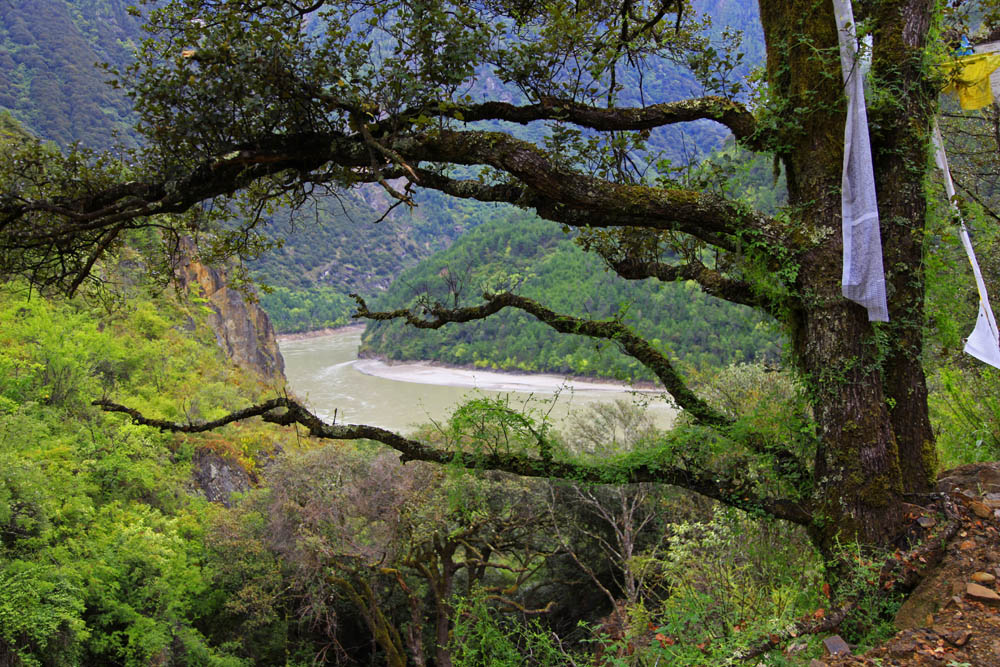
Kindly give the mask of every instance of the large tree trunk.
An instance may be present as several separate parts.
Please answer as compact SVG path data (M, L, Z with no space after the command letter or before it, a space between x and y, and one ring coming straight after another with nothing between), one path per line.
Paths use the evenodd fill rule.
M815 463L816 518L813 535L820 547L829 549L837 537L875 545L889 543L902 529L901 498L904 491L925 490L934 471L933 442L927 412L926 389L920 359L923 312L922 234L925 210L922 180L929 113L926 94L912 102L914 118L905 117L900 110L885 115L879 129L877 163L885 264L888 269L891 324L877 333L863 309L841 297L842 238L840 228L840 199L845 105L832 0L761 0L761 16L767 42L769 83L776 102L798 110L793 123L779 129L777 150L787 170L791 218L812 246L799 256L797 286L804 304L790 322L794 353L811 391L820 442ZM916 87L925 80L912 62L926 35L929 12L927 0L864 3L880 17L876 61L901 91ZM880 62L881 50L907 44ZM889 345L879 345L880 333L888 333Z
M936 109L937 92L925 70L928 65L923 53L933 4L930 0L885 0L874 7L876 21L875 48L879 54L874 71L877 86L887 88L892 94L879 96L882 105L871 109L874 130L872 139L888 288L892 297L890 304L890 321L884 365L886 395L890 398L890 414L899 449L903 488L906 493L924 493L932 489L938 466L935 444L928 413L926 384L922 368L925 282L922 256L926 202L924 186L929 130Z

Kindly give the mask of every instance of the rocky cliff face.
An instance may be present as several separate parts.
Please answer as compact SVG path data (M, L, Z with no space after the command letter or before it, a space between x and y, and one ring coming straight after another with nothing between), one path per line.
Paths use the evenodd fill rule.
M252 481L247 471L239 462L223 457L216 453L209 450L203 449L196 451L193 460L193 481L209 501L219 503L227 507L231 507L233 494L246 492L252 487Z
M189 247L175 262L175 271L182 288L196 288L207 300L212 312L209 316L209 324L214 331L219 345L226 355L242 368L256 372L262 379L284 381L284 362L278 347L274 330L266 313L255 303L249 302L241 292L228 286L225 271L208 266L193 259Z

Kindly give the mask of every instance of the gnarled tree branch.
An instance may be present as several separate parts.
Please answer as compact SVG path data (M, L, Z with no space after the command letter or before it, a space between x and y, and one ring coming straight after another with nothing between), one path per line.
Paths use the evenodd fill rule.
M542 217L573 226L612 227L627 226L684 232L724 249L735 250L740 244L737 236L748 231L759 237L762 253L774 247L776 258L789 243L784 229L775 221L713 194L681 189L614 183L567 168L537 146L502 133L442 130L417 136L373 137L317 132L266 136L255 142L206 159L179 176L105 186L77 196L48 198L44 194L4 193L0 196L0 244L8 251L0 271L16 273L25 271L16 262L19 253L63 257L81 236L90 234L111 244L118 232L104 238L106 230L150 224L151 216L184 212L211 198L231 195L255 182L285 174L303 183L340 182L345 185L382 178L381 168L406 170L411 180L453 195L489 201L505 201L523 208L534 208ZM493 167L512 176L512 185L487 186L451 179L419 166L421 162ZM371 142L377 139L388 155L396 156L384 165L372 165ZM56 277L66 285L78 282L79 273ZM87 268L93 264L86 259L75 264Z
M559 478L589 483L635 483L646 482L678 486L748 512L760 512L806 526L813 520L807 509L796 500L762 497L751 491L749 482L728 477L713 471L702 471L645 461L638 463L630 461L626 455L617 461L590 464L540 459L518 454L495 454L485 455L438 449L376 426L349 424L328 424L292 398L278 397L208 422L182 424L144 417L139 411L105 399L93 402L104 411L127 414L135 424L150 426L168 432L193 433L207 432L232 423L259 416L266 422L287 426L294 424L305 426L313 437L338 440L369 439L385 444L400 453L402 462L414 460L441 464L456 463L472 469L500 471L526 477Z
M519 106L504 102L487 102L475 105L447 106L437 110L423 111L423 115L440 115L470 122L486 120L500 120L526 125L532 122L546 120L557 120L600 131L641 131L679 123L705 119L716 121L727 127L738 141L748 145L757 131L757 124L753 115L740 103L717 96L707 96L679 101L632 108L605 108L586 105L570 100L547 98L536 104Z
M428 319L408 309L378 312L370 311L364 299L355 293L351 295L358 304L358 311L353 317L382 321L402 319L415 328L436 329L450 323L467 322L484 319L508 307L524 311L559 332L576 334L611 341L654 373L680 407L686 410L700 423L710 426L727 426L732 421L715 410L690 390L669 359L620 321L613 320L595 321L557 313L523 296L506 292L498 294L484 294L485 305L449 309L440 304L428 305L422 309L433 319Z
M415 328L437 329L449 323L460 323L484 319L508 307L524 311L561 333L570 333L613 341L627 354L641 363L655 374L678 405L689 412L699 424L726 430L734 421L711 407L691 391L668 359L619 320L595 321L556 313L528 298L510 293L484 294L485 304L461 308L447 308L438 303L421 307L423 314L407 309L379 312L370 311L364 299L355 293L351 295L358 304L358 310L354 317L379 321L402 319ZM788 480L802 480L808 477L806 466L792 451L775 443L765 441L754 434L749 434L739 438L740 442L754 453L773 458L776 471Z
M585 213L584 223L600 227L633 226L654 229L677 230L699 238L710 235L710 243L729 249L737 248L736 234L751 232L759 236L762 245L785 249L790 243L785 229L777 221L715 194L693 190L615 183L578 172L560 165L548 153L531 143L497 132L442 130L431 135L399 139L393 144L397 152L410 160L467 165L487 165L510 174L523 184L526 195L516 203L521 207L534 207L542 217L569 224L581 224L578 215Z
M726 276L717 270L711 269L696 259L691 259L683 264L674 265L627 256L619 258L606 258L607 263L619 276L631 280L639 280L652 277L663 282L669 282L681 280L695 280L707 294L735 303L760 309L780 320L790 304L783 302L777 302L756 292L749 283Z

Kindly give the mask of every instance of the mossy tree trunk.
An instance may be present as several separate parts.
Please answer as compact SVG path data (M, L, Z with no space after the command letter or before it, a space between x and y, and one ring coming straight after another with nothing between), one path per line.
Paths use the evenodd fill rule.
M885 0L872 8L871 15L875 20L874 47L880 55L873 72L875 85L888 91L870 111L875 169L885 258L886 276L891 298L886 355L883 364L891 420L898 445L904 492L921 494L932 490L938 466L935 443L928 412L927 389L922 363L923 350L925 277L923 265L924 223L927 213L925 181L930 130L937 107L938 92L928 71L930 63L925 51L934 3L930 0Z
M930 122L934 101L923 66L923 49L932 10L928 0L856 3L856 19L875 13L875 86L887 87L893 94L877 96L883 103L871 110L873 145L891 323L877 330L868 321L865 309L842 298L840 281L842 249L840 198L844 128L844 97L831 0L761 0L761 14L767 42L769 80L780 102L801 111L787 130L779 131L777 149L786 169L792 218L816 243L801 254L796 288L803 297L800 310L791 317L792 346L811 392L820 439L815 464L816 502L812 530L819 544L829 546L836 536L855 536L868 544L885 544L899 533L902 519L899 505L904 492L927 491L935 471L934 444L928 416L926 385L921 364L924 284L922 254L925 205L923 190Z

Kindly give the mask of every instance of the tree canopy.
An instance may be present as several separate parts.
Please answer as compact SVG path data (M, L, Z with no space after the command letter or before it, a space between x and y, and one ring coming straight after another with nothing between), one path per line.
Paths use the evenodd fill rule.
M0 270L74 292L131 227L158 226L172 233L211 231L222 254L258 250L252 231L270 207L363 183L379 183L398 206L412 206L414 189L434 189L450 196L513 205L581 231L581 243L623 279L690 280L712 296L758 309L779 321L792 340L788 354L809 395L812 415L793 441L774 441L745 418L722 414L691 390L667 354L616 320L593 321L556 312L500 281L473 304L429 302L388 312L371 311L359 298L359 316L378 320L401 319L424 329L481 319L507 308L526 312L557 331L609 340L651 370L686 414L687 422L655 456L606 464L616 478L667 482L805 525L819 546L828 548L838 537L885 545L902 531L902 497L930 490L936 464L923 370L925 181L929 132L937 107L936 41L942 9L932 0L859 0L854 7L860 30L873 38L870 116L890 321L874 326L861 307L841 297L840 189L846 107L833 7L829 0L759 0L760 22L766 42L766 65L749 92L738 85L738 35L712 47L701 16L682 0L397 0L391 1L175 0L148 10L148 39L136 64L115 77L134 100L147 146L130 160L67 155L22 142L0 170ZM744 148L772 155L788 181L788 204L772 214L678 178L669 170L659 170L643 149L664 127L709 120L727 129ZM405 457L445 461L459 456L365 426L323 425L299 405L281 398L240 414L306 424L317 436L374 438L402 451ZM536 449L469 462L529 474L607 477L554 457L540 437ZM662 61L687 67L701 88L686 99L651 99L643 78ZM722 467L710 457L685 455L690 449L721 441L745 463ZM237 229L219 227L219 219L236 214L243 220ZM528 136L521 127L544 127Z

